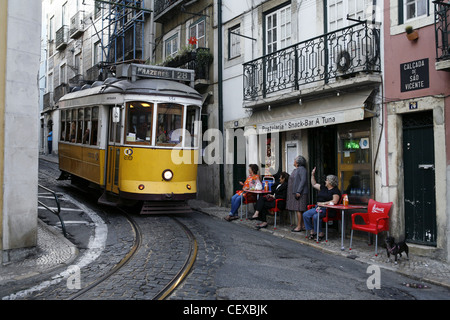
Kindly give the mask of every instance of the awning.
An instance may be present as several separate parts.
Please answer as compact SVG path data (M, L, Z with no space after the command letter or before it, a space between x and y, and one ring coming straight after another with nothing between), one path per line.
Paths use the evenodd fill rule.
M271 109L270 111L266 109L261 111L254 112L250 118L245 129L245 135L297 130L357 121L364 119L364 104L371 93L373 89L351 93L346 93L339 96L311 101L301 104L295 104Z

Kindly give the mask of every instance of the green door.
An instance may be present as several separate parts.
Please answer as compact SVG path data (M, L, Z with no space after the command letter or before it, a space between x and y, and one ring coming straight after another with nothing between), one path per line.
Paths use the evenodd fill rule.
M436 216L435 171L434 150L433 114L431 110L430 112L421 112L403 116L403 151L404 173L404 199L406 240L415 243L435 246L437 237Z

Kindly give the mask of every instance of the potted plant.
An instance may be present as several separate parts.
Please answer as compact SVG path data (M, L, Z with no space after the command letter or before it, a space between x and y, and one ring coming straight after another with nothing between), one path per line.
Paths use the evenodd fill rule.
M405 29L408 40L412 41L418 39L419 36L417 30L413 30L415 29L411 26L406 26Z
M207 78L207 73L209 69L210 68L208 68L213 59L213 55L210 52L209 48L197 48L196 55L196 65L197 63L196 71L197 77L202 78Z

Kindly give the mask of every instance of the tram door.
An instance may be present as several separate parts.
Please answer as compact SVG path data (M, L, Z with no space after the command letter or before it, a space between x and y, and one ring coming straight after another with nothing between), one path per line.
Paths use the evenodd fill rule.
M119 113L120 115L119 108L115 107L111 108L110 115L109 134L107 156L107 169L106 190L114 193L118 193L119 172L120 156L120 126L119 119L120 121Z

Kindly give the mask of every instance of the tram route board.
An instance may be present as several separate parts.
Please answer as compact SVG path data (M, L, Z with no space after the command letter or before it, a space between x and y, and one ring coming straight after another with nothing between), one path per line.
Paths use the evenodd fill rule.
M142 77L166 79L178 81L188 81L192 82L194 79L194 70L189 70L174 68L169 68L159 67L147 65L133 65L132 63L131 67L132 77Z

